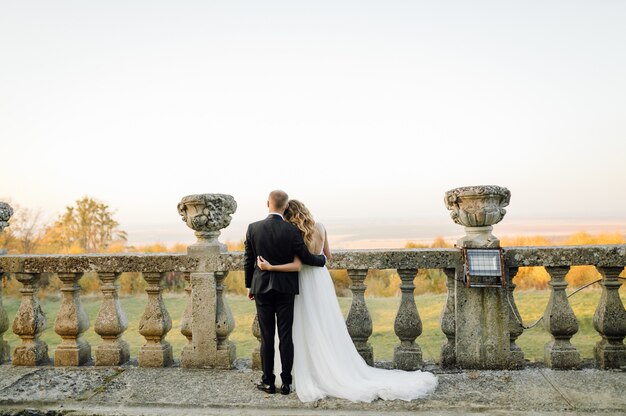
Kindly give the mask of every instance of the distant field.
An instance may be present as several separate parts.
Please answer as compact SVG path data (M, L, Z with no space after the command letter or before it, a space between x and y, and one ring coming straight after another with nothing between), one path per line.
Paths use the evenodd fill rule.
M374 331L370 339L376 360L391 360L393 353L393 347L399 342L393 331L394 320L400 298L368 298L366 301L373 319ZM416 341L422 347L424 359L438 361L440 346L445 338L439 327L439 317L445 301L445 295L432 295L428 294L415 297L423 324L423 333ZM573 337L572 342L580 351L584 358L593 357L593 347L600 338L599 334L593 329L592 318L601 294L599 289L581 291L570 299L572 307L578 319L580 327L579 332ZM226 298L236 318L236 327L230 338L237 344L237 357L248 358L257 342L251 333L250 327L254 316L254 303L241 296L230 296ZM122 306L129 319L129 327L123 337L131 344L131 355L136 357L140 346L144 344L144 339L138 332L138 324L146 302L146 296L125 297L121 299ZM187 343L186 339L180 332L180 322L186 301L185 295L165 295L165 302L173 322L173 327L166 339L172 344L175 357L179 359L181 349ZM532 323L541 316L548 301L549 291L530 291L515 293L517 305L526 324ZM550 339L550 335L539 325L525 332L517 341L530 361L543 360L543 347ZM49 298L41 303L48 320L48 326L41 339L48 343L51 357L54 349L60 342L60 337L53 331L54 321L60 303L58 298ZM99 297L83 297L83 305L90 318L91 326L84 336L92 344L92 350L101 343L99 336L92 329L100 303ZM19 299L4 297L3 302L11 324L19 305ZM20 342L10 329L3 335L13 349ZM350 305L350 298L338 298L345 317Z

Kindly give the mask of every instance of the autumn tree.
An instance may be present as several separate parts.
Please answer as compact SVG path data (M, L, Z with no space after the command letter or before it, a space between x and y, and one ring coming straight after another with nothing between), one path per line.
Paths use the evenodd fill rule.
M81 252L104 252L116 240L126 241L127 233L118 229L119 224L114 218L109 206L93 198L86 196L76 201L76 206L68 206L65 211L47 230L44 238L46 243L58 251L74 253Z
M0 235L0 246L15 254L29 254L36 253L40 245L43 235L43 227L41 223L41 211L32 211L17 204L11 203L14 213L9 221L9 225Z

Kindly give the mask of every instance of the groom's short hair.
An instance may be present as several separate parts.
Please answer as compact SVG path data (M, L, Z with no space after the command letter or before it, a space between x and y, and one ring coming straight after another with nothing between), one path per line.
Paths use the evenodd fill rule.
M273 208L283 210L287 208L287 204L289 198L287 193L281 190L275 190L270 193L268 200Z

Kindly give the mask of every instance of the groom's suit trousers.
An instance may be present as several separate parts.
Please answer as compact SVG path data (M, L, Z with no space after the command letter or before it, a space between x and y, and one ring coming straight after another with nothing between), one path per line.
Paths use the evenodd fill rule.
M268 292L255 295L255 300L261 335L261 351L260 349L263 373L263 383L272 385L275 383L274 366L275 328L278 327L279 341L279 349L282 367L281 378L283 384L292 384L292 377L291 373L293 365L294 348L292 338L292 330L295 294L283 293L271 290Z

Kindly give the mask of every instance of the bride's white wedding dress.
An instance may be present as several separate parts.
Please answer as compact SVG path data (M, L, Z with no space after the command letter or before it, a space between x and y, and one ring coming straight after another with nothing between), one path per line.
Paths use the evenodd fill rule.
M293 385L300 400L304 402L314 401L328 396L357 401L370 402L378 398L389 400L397 399L408 400L420 398L434 391L439 381L432 373L417 371L388 370L370 367L358 353L348 333L344 318L339 306L330 274L327 268L302 265L299 275L300 294L295 297L293 331L294 354ZM279 367L280 358L274 361Z

